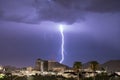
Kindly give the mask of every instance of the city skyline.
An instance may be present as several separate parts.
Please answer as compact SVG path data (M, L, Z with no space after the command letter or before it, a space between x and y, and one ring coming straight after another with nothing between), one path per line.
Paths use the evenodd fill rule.
M54 60L58 62L61 60L61 35L59 29L59 25L63 24L64 25L64 38L65 42L64 47L64 54L65 60L64 58L63 64L65 64L69 66L72 66L75 61L80 61L84 63L88 62L89 61L96 60L101 63L103 63L110 60L116 60L120 59L120 22L119 24L120 18L120 0L112 1L114 0L96 0L85 1L79 0L68 0L70 1L64 0L18 0L20 1L14 0L0 0L0 65L4 65L25 66L32 66L37 58L41 58L45 60Z

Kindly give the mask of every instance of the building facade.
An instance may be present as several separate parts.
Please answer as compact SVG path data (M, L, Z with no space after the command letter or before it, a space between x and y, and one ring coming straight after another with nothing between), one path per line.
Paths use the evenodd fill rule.
M35 63L35 70L43 72L44 71L48 71L48 61L43 60L41 59L37 59Z

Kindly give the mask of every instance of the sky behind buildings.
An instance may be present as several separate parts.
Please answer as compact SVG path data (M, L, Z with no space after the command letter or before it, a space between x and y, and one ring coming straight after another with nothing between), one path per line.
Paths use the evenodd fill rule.
M66 64L70 66L72 65L74 61L79 61L84 62L84 63L92 60L96 60L102 63L106 61L115 59L120 59L120 4L120 0L65 0L0 0L0 65L4 65L25 66L29 66L34 65L35 59L40 58L48 60L53 60L60 61L61 57L61 35L59 29L59 25L62 24L64 25L65 46L65 59L62 64Z

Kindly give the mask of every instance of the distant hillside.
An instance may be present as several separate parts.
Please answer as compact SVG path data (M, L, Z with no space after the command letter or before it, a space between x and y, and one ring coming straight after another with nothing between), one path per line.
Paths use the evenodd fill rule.
M58 62L54 62L52 65L52 66L58 68L56 67L61 67L70 68L66 65L62 64Z
M101 64L101 67L105 68L105 70L106 68L108 72L111 72L120 71L120 60L112 60L108 61L103 64Z
M120 71L120 60L111 60L109 61L108 61L104 63L99 65L99 69L104 68L105 69L109 72L113 72ZM86 62L88 63L83 64L83 67L84 69L89 68L90 64L90 62Z

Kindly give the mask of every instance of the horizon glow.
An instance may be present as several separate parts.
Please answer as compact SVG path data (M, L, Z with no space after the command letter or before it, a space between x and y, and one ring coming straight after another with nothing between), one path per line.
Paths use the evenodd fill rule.
M64 33L63 25L60 25L59 27L61 35L61 58L60 62L61 64L64 60L64 35L63 31Z

